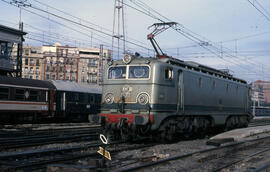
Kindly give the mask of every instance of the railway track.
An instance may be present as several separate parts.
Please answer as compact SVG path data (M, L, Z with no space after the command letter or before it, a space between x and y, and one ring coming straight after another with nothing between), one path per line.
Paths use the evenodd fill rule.
M28 131L27 133L21 134L24 131L14 131L10 132L8 136L2 137L0 139L0 150L3 150L15 148L19 148L37 146L49 144L62 143L74 142L87 141L93 141L97 140L98 136L98 133L100 133L100 127L98 126L93 127L93 126L88 127L70 128L45 129L41 130L36 130Z
M270 136L266 136L266 137L254 139L247 141L233 143L218 147L209 148L198 151L188 153L165 158L153 161L150 158L150 162L144 162L140 160L136 159L129 162L131 164L126 164L120 165L112 171L117 172L137 171L144 170L154 171L159 170L160 165L171 166L177 164L177 169L181 171L195 171L199 169L202 171L210 171L214 172L219 171L239 171L238 166L243 168L242 162L246 168L242 171L250 171L250 169L254 168L254 163L256 166L260 166L260 163L266 168L264 161L258 161L258 157L261 159L264 155L267 162L270 157ZM169 167L163 167L162 170L168 171L173 170ZM267 168L269 168L270 164L267 164ZM269 155L265 157L265 154Z
M7 153L0 156L0 171L10 171L36 169L45 169L47 165L52 164L69 161L74 161L79 159L90 158L94 161L96 161L96 159L100 159L100 155L96 151L104 144L94 143L92 144L87 144L79 146L72 146L74 147L47 149L41 150L29 151L17 153L18 152L12 153ZM111 154L127 150L138 149L149 146L152 146L152 144L146 145L147 144L131 145L125 144L121 142L116 142L111 144L107 145L106 149L109 150ZM96 165L88 168L91 169L96 169Z
M270 118L268 117L264 117L266 118L256 118L251 121L248 126L251 127L261 126L270 125Z

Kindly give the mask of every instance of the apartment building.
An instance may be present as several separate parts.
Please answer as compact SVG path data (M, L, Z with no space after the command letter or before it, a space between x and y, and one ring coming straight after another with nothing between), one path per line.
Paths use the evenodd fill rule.
M252 85L254 92L254 96L258 98L258 100L259 102L260 100L261 104L265 103L269 104L270 102L270 81L265 81L259 80L254 82L253 81Z
M76 47L62 46L59 43L54 45L45 45L41 47L34 47L25 45L23 48L22 67L22 77L27 78L45 80L62 80L81 83L96 84L100 84L99 73L103 72L104 66L107 62L107 60L111 58L111 54L110 50L102 50L102 51L98 48ZM15 47L14 52L15 54L16 49Z

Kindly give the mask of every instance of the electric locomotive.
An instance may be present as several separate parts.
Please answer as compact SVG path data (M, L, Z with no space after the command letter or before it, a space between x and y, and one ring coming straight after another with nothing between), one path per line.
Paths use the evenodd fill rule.
M169 57L161 58L143 58L138 55L125 55L123 59L109 62L105 69L102 95L101 118L101 122L107 134L114 137L135 137L139 135L153 135L164 140L172 140L182 135L192 134L198 132L206 132L215 127L222 127L229 129L241 127L246 127L252 117L250 111L250 88L246 81L236 78L225 72L203 65L193 62L186 62Z

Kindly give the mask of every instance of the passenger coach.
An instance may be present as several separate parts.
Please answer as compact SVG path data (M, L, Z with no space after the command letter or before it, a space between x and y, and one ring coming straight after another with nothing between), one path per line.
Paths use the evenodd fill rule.
M44 81L28 79L9 77L0 75L0 115L1 123L5 123L14 121L25 120L32 120L47 116L53 116L55 108L54 99L54 92L55 88L53 84L47 81Z

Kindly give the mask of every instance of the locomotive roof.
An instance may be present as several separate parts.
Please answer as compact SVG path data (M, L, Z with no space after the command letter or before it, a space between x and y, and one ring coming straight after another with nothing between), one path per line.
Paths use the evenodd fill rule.
M152 58L150 57L146 58L139 56L133 59L131 63L134 62L139 64L142 63L142 64L146 62L147 60L153 62L157 62L157 61L161 62L166 63L177 66L181 66L181 67L196 71L209 74L209 75L213 75L219 77L220 77L238 82L246 84L247 82L244 80L234 77L230 74L224 71L219 70L208 66L204 65L191 61L184 61L174 58L170 57L162 58ZM122 60L118 60L113 64L125 64Z
M167 58L163 58L158 60L160 61L174 65L180 66L186 68L197 71L204 73L206 73L210 75L214 75L218 77L220 77L231 80L246 84L247 82L244 80L234 77L230 74L228 73L214 68L204 65L191 61L184 61L177 59L169 57Z
M22 78L12 77L0 75L0 85L13 86L22 86L26 88L36 88L55 89L54 85L51 83L47 81L38 80Z
M52 84L56 87L57 90L62 91L68 91L77 92L88 93L92 93L101 94L102 92L101 86L92 85L86 84L82 84L68 81L56 80L51 80Z

